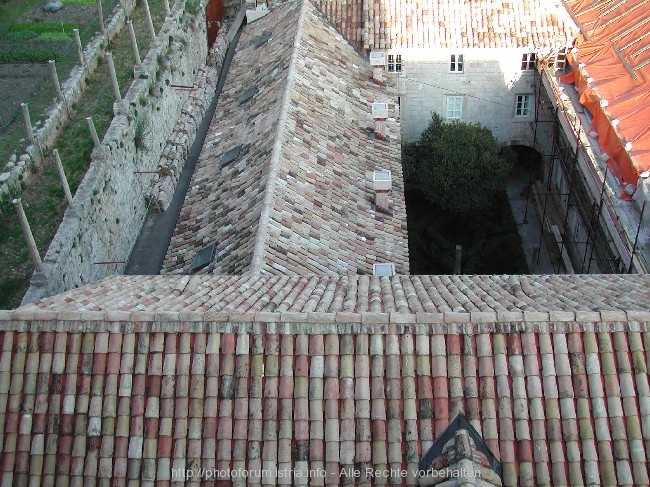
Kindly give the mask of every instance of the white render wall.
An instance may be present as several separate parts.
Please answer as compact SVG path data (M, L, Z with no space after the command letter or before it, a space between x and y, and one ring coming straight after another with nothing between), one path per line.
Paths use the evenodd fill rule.
M530 124L534 118L534 102L529 117L515 117L515 95L520 94L534 94L534 71L521 71L522 54L535 51L533 49L491 48L466 48L457 50L443 49L409 49L401 51L388 51L387 54L402 54L402 72L400 78L401 115L403 142L416 140L429 123L433 111L446 118L446 97L450 95L464 95L462 120L466 122L477 122L489 127L500 142L510 144L532 145L533 132ZM464 54L464 73L449 72L451 54Z

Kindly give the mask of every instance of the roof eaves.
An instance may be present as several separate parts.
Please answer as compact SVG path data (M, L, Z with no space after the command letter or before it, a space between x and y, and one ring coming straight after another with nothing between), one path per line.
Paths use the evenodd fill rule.
M281 157L283 135L286 127L291 96L295 82L295 75L297 68L297 60L299 52L300 42L304 28L305 19L309 5L309 0L303 0L300 12L297 29L290 61L277 131L272 152L266 188L261 210L250 269L250 274L259 274L263 266L266 242L269 232L268 228L274 205L274 198L275 188Z

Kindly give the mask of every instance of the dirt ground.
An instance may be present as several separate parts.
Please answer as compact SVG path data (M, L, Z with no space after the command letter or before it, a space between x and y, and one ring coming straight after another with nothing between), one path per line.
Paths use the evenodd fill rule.
M7 124L14 116L20 116L20 104L29 100L30 96L42 87L44 96L48 98L55 96L51 83L47 62L39 63L0 64L0 93L7 93L11 96L0 96L0 126ZM93 37L93 33L99 30L96 4L89 5L65 4L59 12L53 13L43 11L41 5L21 18L18 22L55 22L79 24L82 43ZM62 57L57 61L59 78L62 83L67 78L69 70L76 62L77 54L74 41L64 42L29 40L20 41L0 39L0 50L35 48L54 50ZM103 9L105 22L109 17L110 11L117 2L114 0L104 1Z
M46 64L0 64L0 92L10 94L10 96L4 97L0 97L0 126L8 123L12 117L20 111L20 104L29 98L30 95L43 84L44 80L48 73Z

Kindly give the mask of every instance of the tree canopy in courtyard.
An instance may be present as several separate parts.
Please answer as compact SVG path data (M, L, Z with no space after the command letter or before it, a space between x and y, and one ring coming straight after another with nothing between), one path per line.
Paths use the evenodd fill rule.
M465 214L470 214L489 205L495 192L505 187L505 183L512 167L512 158L507 155L489 129L479 124L470 124L458 121L445 122L439 114L433 114L431 122L421 135L419 140L403 145L403 155L404 175L407 183L418 185L431 203L441 208Z

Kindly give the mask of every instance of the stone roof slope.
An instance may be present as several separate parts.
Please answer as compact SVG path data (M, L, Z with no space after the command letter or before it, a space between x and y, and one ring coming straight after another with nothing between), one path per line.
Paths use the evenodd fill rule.
M278 9L277 15L266 17L243 30L225 84L179 216L163 265L164 273L187 272L196 252L215 241L217 245L215 263L209 268L221 274L235 274L245 272L250 264L256 232L268 178L268 167L280 116L288 72L288 66L298 26L299 4L290 3ZM239 145L243 145L242 156L226 166L222 167L222 155ZM255 86L259 91L254 102L240 106L238 101L243 92ZM263 32L271 32L272 41L257 48L256 37Z
M372 101L388 101L393 106L397 95L394 80L384 85L374 85L370 67L315 9L309 0L287 3L263 18L245 27L218 107L165 260L164 273L188 273L194 254L204 246L217 242L216 259L200 273L239 274L249 271L288 274L370 274L374 262L394 262L398 273L408 273L408 246L401 166L399 123L393 118L388 120L388 140L375 140L371 108ZM371 178L373 169L391 169L393 179L392 214L378 213L371 209L373 194ZM243 155L221 170L220 158L225 151L244 143ZM260 91L241 107L239 98L247 89L256 87ZM260 48L253 41L267 32L271 39Z
M394 262L397 274L409 274L407 227L401 161L401 136L396 119L388 120L388 140L375 140L371 102L387 102L392 107L397 97L395 86L374 84L370 67L307 1L304 21L296 54L295 74L289 82L290 97L277 174L275 179L265 241L260 243L261 251L252 269L285 274L372 274L372 264L378 262ZM390 170L393 178L391 215L371 209L374 198L372 176L373 170Z
M319 0L317 5L357 48L371 49L438 48L529 48L533 49L562 46L574 39L579 31L559 0L428 0L417 2L409 0Z
M650 388L647 363L650 333L633 330L617 332L439 334L397 333L395 326L369 333L283 334L269 328L252 333L213 332L70 332L38 331L35 325L32 331L0 333L0 435L3 485L183 485L187 468L196 476L186 485L199 485L199 469L249 473L224 474L215 485L339 485L347 480L340 473L358 469L362 475L349 485L377 485L385 479L366 478L367 469L405 471L405 476L386 479L389 484L418 485L414 473L420 459L459 412L464 414L502 465L504 486L587 485L648 485L647 455L650 436ZM283 471L285 478L259 478L262 469ZM308 480L307 471L318 472Z
M530 321L563 321L622 322L630 320L625 313L650 313L650 275L560 275L538 276L396 276L392 277L360 276L247 276L114 276L19 308L15 313L39 316L56 316L57 312L71 312L81 320L84 312L95 319L103 319L103 312L123 311L122 318L138 321L139 312L144 312L141 318L151 320L154 313L169 313L170 319L183 320L283 321L287 311L293 322L297 319L307 320L309 314L313 314L315 320L365 322L365 314L386 314L386 323L390 312L412 322L422 315L422 319L463 322ZM185 319L178 313L190 313Z

